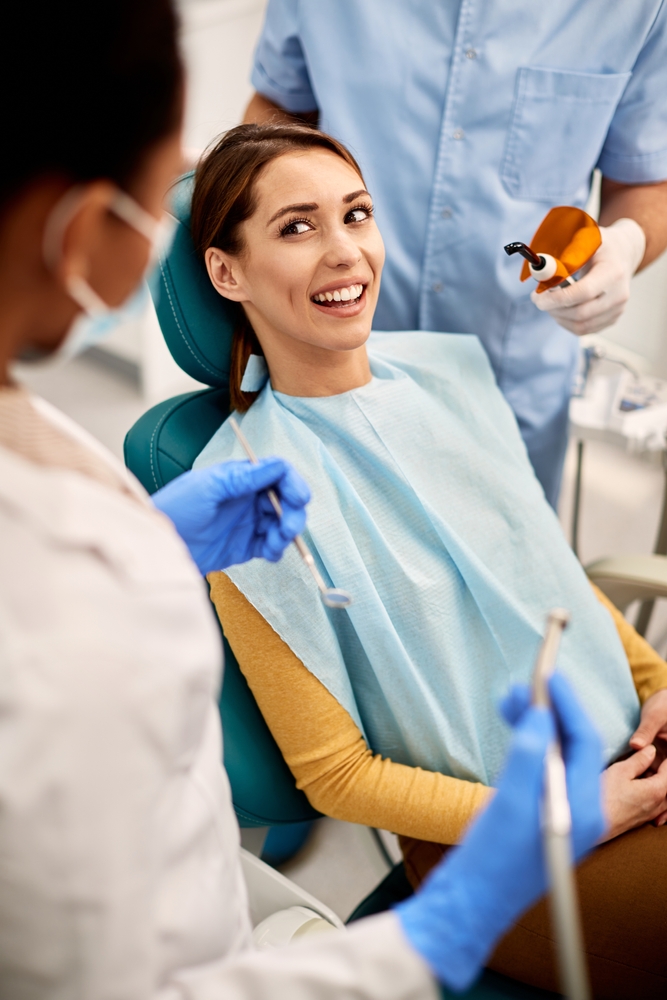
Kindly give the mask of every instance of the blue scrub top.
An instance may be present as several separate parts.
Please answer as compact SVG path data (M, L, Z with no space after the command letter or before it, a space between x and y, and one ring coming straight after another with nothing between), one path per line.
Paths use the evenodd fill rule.
M533 464L552 504L557 496L566 441L568 395L578 352L578 340L534 307L529 298L534 283L519 283L519 260L505 256L504 243L530 239L549 207L561 204L586 205L593 168L623 183L643 183L667 179L667 9L662 0L646 0L609 4L608 0L563 0L550 4L514 0L492 3L470 0L270 0L251 80L258 91L293 113L319 109L322 128L340 138L358 158L374 201L388 255L374 327L384 330L416 329L476 333L484 344L500 386L515 413Z

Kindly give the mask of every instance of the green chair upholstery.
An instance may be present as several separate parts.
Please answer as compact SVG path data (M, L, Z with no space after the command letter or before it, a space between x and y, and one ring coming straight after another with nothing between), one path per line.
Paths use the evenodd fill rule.
M177 184L172 210L180 222L169 257L160 262L160 271L150 284L160 324L171 353L184 371L212 387L178 396L156 405L140 418L125 437L125 462L150 494L192 467L194 460L229 413L228 376L234 320L233 312L214 290L194 253L189 233L190 174ZM319 816L299 790L260 712L224 636L225 655L224 680L219 703L224 732L224 761L230 780L235 811L241 826L279 826L307 821Z
M177 364L192 377L208 386L225 389L228 385L233 334L238 307L219 296L210 283L205 269L196 255L190 234L190 207L193 179L192 171L180 179L175 186L172 198L172 212L179 221L168 257L160 260L159 269L150 285L160 325L168 347Z
M216 294L194 252L189 231L189 211L193 174L186 174L175 187L172 210L180 223L168 258L162 261L151 287L159 322L170 352L183 370L210 388L177 396L149 409L128 432L125 442L125 462L150 494L192 467L194 460L229 413L228 381L235 316L234 307ZM277 826L304 822L319 816L299 790L259 711L252 694L223 635L225 651L224 680L219 702L224 732L224 763L230 779L233 803L241 827ZM554 1000L556 995L533 989L488 971L465 995L472 1000ZM386 909L412 892L401 867L397 866L355 911L352 920ZM443 997L454 997L448 990L442 990Z

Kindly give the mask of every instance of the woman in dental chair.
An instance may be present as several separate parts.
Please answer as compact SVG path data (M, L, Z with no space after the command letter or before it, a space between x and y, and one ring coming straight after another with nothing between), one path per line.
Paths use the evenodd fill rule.
M297 781L316 808L333 817L395 831L400 837L409 879L416 886L487 800L508 745L509 733L497 719L496 703L514 681L528 681L548 610L559 605L572 612L559 660L601 732L605 753L605 799L610 837L580 869L579 884L595 996L665 996L667 960L662 940L667 924L667 666L584 575L535 479L512 414L476 337L418 332L370 334L385 253L360 168L345 147L316 130L296 125L238 126L209 151L197 169L192 206L192 237L216 290L239 309L232 359L231 398L244 432L258 455L285 454L313 488L306 537L325 578L354 596L350 610L328 610L294 549L274 566L257 560L210 577L212 598L238 662ZM543 902L528 913L498 947L492 968L544 988L557 989L548 920ZM244 456L226 422L198 458L196 466Z

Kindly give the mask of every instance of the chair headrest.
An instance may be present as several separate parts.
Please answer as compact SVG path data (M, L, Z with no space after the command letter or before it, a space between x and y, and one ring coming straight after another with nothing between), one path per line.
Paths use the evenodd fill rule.
M213 387L228 387L235 313L233 305L219 295L212 286L204 265L196 255L190 232L190 210L194 176L193 170L180 178L174 187L172 199L172 213L178 221L175 237L168 256L160 259L158 281L151 281L151 288L161 329L168 347L177 364L188 374L203 383Z

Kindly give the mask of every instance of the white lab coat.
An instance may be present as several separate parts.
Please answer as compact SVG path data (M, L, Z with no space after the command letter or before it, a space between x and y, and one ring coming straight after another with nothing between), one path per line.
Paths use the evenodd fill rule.
M42 467L0 446L0 996L25 1000L103 1000L287 998L294 1000L429 998L439 995L425 965L409 947L394 916L385 914L347 933L277 953L251 954L246 894L239 862L239 836L222 761L221 735L216 702L222 653L204 584L171 524L154 510L137 484L134 497L68 469Z

